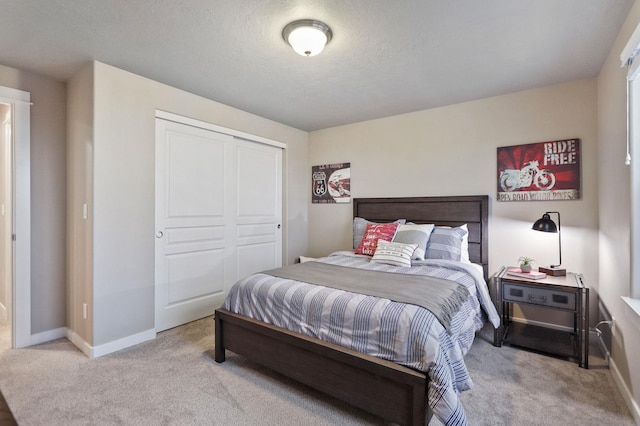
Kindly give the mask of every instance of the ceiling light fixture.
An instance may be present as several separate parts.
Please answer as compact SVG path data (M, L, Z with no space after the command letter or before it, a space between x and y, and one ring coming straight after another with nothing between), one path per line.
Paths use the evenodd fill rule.
M309 19L302 19L290 23L285 26L282 33L284 40L299 54L305 56L314 56L318 54L323 50L325 46L332 38L332 31L328 25L320 21Z

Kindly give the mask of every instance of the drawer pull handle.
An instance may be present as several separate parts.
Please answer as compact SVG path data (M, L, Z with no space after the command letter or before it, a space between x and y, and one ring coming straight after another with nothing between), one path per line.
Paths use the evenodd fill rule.
M547 297L545 296L537 296L530 294L528 297L529 301L534 302L537 300L538 300L543 303L546 303L547 299Z

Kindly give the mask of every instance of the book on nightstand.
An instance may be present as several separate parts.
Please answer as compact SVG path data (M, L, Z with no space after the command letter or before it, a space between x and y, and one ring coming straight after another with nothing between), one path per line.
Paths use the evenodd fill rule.
M510 268L507 270L507 274L513 276L526 279L537 280L542 279L546 277L546 274L541 272L535 271L527 272L523 272L518 268Z

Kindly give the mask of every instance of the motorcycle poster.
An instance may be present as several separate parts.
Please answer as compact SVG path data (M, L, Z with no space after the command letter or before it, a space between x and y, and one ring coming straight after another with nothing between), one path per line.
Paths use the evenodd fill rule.
M328 204L331 203L350 203L351 198L350 189L350 163L333 164L316 166L312 166L312 203Z
M580 199L581 195L580 182L580 139L566 139L497 148L497 183L498 201L529 201L574 200Z

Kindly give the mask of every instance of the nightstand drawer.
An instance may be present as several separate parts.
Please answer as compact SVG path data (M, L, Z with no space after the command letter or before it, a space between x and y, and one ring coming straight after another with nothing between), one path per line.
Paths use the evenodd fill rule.
M575 293L561 291L537 287L533 287L504 282L503 287L503 300L506 301L526 303L571 310L575 310L576 306L576 297Z

